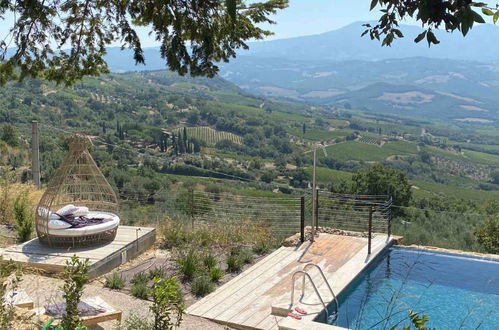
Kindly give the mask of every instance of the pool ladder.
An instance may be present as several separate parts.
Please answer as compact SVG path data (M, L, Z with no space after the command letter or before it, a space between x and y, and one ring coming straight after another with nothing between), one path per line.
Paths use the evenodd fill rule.
M291 306L295 305L294 304L294 300L295 282L298 275L302 275L302 291L301 295L300 300L303 299L305 292L305 279L307 278L311 284L315 292L323 306L326 316L326 320L330 323L334 322L337 319L339 306L337 298L332 289L320 266L316 264L312 263L308 263L303 269L295 272L292 277L291 300ZM326 284L332 296L335 303L335 309L334 311L330 316L327 306L324 301L317 288L308 271L311 268L316 268L319 272L323 280Z

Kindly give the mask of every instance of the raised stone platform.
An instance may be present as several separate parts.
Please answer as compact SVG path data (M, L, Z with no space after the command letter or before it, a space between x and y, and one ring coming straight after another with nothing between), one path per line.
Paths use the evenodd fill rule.
M49 273L57 273L63 271L67 260L71 258L75 254L83 259L88 259L90 263L89 272L89 277L94 278L104 274L142 253L154 244L156 237L156 232L155 228L143 227L119 226L115 240L107 244L93 247L73 248L53 248L42 245L36 238L22 244L11 246L0 250L0 254L4 260L11 260L24 266L42 270Z

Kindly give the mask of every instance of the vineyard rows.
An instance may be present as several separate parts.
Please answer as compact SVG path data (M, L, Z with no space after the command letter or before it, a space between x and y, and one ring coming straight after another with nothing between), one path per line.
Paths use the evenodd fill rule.
M210 127L203 126L201 127L187 127L187 135L203 141L209 145L214 145L220 141L224 140L228 140L236 144L242 144L242 138L239 136L229 132L224 132L215 130ZM183 132L183 127L174 130L173 132L177 135L181 135Z
M358 140L358 142L365 143L365 144L380 145L381 143L381 141L382 140L371 137L360 137Z

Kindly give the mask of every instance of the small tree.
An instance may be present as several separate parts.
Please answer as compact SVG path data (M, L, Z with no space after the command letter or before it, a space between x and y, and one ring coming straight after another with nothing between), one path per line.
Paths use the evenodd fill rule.
M2 137L1 139L6 142L9 146L15 147L19 145L19 140L15 126L11 124L5 124L3 128Z
M10 261L6 262L0 259L0 329L11 329L15 314L15 309L12 303L5 300L5 294L9 291L16 290L18 284L21 280L21 274L19 270L14 263L15 262ZM15 272L15 277L11 280L8 278Z
M491 181L494 185L495 184L499 185L499 170L497 171L492 172L490 176L491 177Z
M482 245L487 252L495 254L499 254L499 218L490 217L485 224L479 227L475 231L475 236L479 244Z
M63 294L66 304L66 310L63 315L61 324L64 329L81 329L80 318L79 319L78 307L83 291L83 286L88 280L88 276L89 260L82 261L78 256L74 255L66 263L66 267L63 274L64 284L62 288L64 295Z
M159 277L155 277L152 292L153 304L150 308L154 316L154 323L153 330L162 330L171 329L180 326L185 307L183 302L181 290L177 280L175 277L160 279Z
M23 165L23 157L21 153L10 153L8 157L8 162L9 166L11 166L14 171Z
M22 192L24 193L19 194L15 201L14 206L15 228L17 232L18 238L20 242L24 242L30 239L33 232L34 223L33 216L31 212L27 197L27 192Z
M365 171L360 171L353 175L352 179L354 192L359 194L376 195L388 195L392 197L394 205L404 206L408 205L412 196L411 186L405 174L394 169L379 164L375 164L369 169Z

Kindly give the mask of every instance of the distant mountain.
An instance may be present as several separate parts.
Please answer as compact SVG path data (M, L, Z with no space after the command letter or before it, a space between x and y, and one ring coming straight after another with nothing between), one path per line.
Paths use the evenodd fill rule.
M486 102L456 94L443 92L412 85L396 85L385 83L375 83L361 89L335 96L330 98L330 102L336 101L345 105L352 105L355 107L368 112L392 114L408 117L428 118L445 121L451 120L464 122L489 123L497 121L499 116L494 103L490 102Z
M499 102L499 63L486 64L478 62L424 58L423 57L374 61L353 60L349 61L309 61L266 59L257 57L243 56L236 61L224 66L221 76L235 83L250 92L271 97L285 98L324 104L334 104L343 105L347 103L356 108L360 107L367 111L446 120L451 120L471 118L496 121L499 117L496 106Z
M400 27L405 37L395 40L392 47L381 47L381 43L376 40L370 40L369 36L360 37L365 28L362 22L356 22L342 28L321 34L261 42L251 43L249 50L241 54L254 57L277 58L295 60L333 60L337 61L350 60L378 60L395 58L418 57L446 58L460 60L487 61L494 61L499 60L499 45L497 41L499 34L499 26L485 24L475 26L465 38L460 32L449 33L438 30L434 32L442 43L428 47L427 42L414 43L415 37L423 31L420 27L405 24Z
M249 92L277 98L282 98L324 104L343 105L347 103L354 107L360 107L368 111L438 118L445 120L460 120L464 119L497 121L499 117L496 106L499 102L499 45L496 41L499 36L499 27L491 25L480 25L475 27L465 39L460 33L435 32L442 43L429 48L425 42L415 44L413 40L421 31L420 27L405 25L401 28L406 38L396 40L392 47L381 47L380 42L360 36L365 28L358 22L336 30L316 35L277 40L250 43L250 50L238 52L238 57L221 65L221 76ZM158 48L145 48L146 65L134 65L132 51L109 47L106 58L112 72L119 72L167 69L165 60L161 59Z
M499 27L494 25L479 25L474 27L467 37L463 37L459 32L449 33L442 31L434 31L442 43L430 47L424 42L416 44L412 41L422 30L418 26L404 25L400 27L406 37L395 41L392 47L382 47L379 41L372 41L366 36L361 38L361 34L365 29L360 21L339 29L320 34L293 38L249 43L250 50L239 50L238 55L265 58L273 58L303 61L321 61L366 60L371 61L387 59L413 57L424 57L463 60L482 61L499 61ZM112 71L117 72L166 69L166 65L164 60L160 58L159 47L145 48L146 65L134 65L132 51L115 47L108 49L107 60ZM239 59L232 59L230 63L237 63Z

